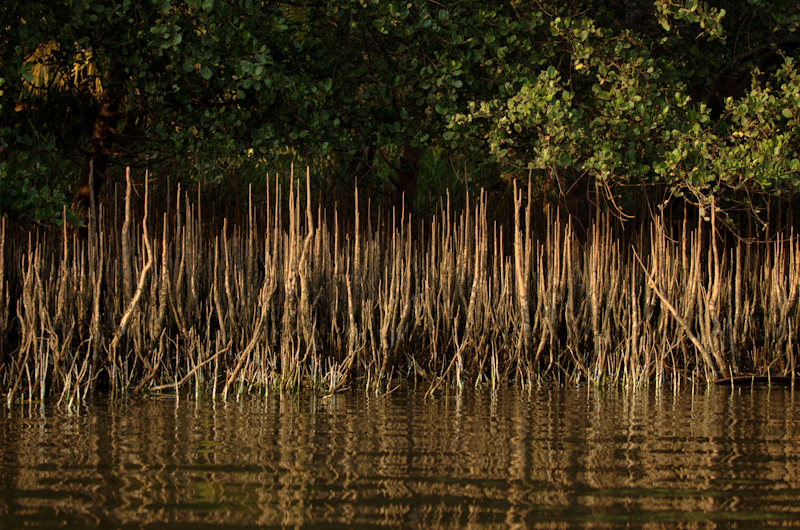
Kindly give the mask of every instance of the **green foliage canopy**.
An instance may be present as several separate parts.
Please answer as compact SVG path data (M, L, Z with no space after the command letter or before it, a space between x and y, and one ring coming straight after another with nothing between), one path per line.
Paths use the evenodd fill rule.
M367 157L368 166L387 165L393 183L413 193L420 162L408 153L422 152L455 159L481 160L481 183L489 185L505 177L530 173L545 184L590 177L614 198L630 187L648 187L690 197L701 205L717 194L727 206L755 210L761 194L793 194L798 185L800 92L798 73L800 7L795 1L602 0L432 3L427 1L354 0L283 2L248 0L132 1L55 0L46 2L7 2L0 6L0 164L0 190L48 189L48 197L63 197L70 182L59 159L96 160L95 164L146 166L163 163L197 180L267 166L286 153L345 172L354 158ZM11 210L11 194L2 192L0 208ZM23 193L36 203L42 193Z

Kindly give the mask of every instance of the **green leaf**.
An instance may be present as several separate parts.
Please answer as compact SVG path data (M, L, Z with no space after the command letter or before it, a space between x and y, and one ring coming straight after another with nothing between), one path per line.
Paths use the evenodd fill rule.
M208 80L212 77L212 73L210 69L207 67L202 67L200 71L200 74L203 79Z
M788 108L784 108L781 112L781 113L784 118L790 119L794 116L793 115L792 111Z

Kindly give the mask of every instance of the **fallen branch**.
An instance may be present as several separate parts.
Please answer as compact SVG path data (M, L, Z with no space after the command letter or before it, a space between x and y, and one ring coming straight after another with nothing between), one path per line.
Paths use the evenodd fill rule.
M228 345L224 348L196 366L182 378L178 382L159 386L148 389L151 391L157 391L169 388L175 388L176 391L200 369L221 355L229 351L233 340L229 340ZM140 385L137 390L142 386Z
M637 261L640 265L650 285L656 294L678 323L685 332L695 347L700 353L706 363L711 369L714 379L718 379L718 375L713 363L708 353L702 345L698 338L694 334L675 308L661 291L641 260L634 247L632 248L633 254Z

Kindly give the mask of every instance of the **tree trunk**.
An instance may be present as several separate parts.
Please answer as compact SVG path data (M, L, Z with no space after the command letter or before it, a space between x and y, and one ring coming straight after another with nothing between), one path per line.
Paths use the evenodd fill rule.
M80 183L73 197L73 208L82 208L86 210L90 209L90 199L92 191L97 198L105 180L116 132L115 127L121 103L120 76L116 64L112 63L102 95L98 112L95 118L91 138L91 146L86 158L86 162L81 169L81 178ZM89 171L93 171L92 179L90 179ZM93 190L90 189L90 181L93 182Z
M404 146L399 165L397 179L395 183L396 188L393 202L397 212L403 211L408 214L413 213L413 202L416 194L418 178L421 164L422 152L421 145L413 146L407 141Z

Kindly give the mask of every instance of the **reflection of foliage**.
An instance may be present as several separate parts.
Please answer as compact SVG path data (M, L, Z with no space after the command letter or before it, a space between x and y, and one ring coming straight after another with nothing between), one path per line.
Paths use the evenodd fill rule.
M348 189L355 181L410 190L409 182L433 190L465 168L475 184L489 187L510 177L531 175L553 190L585 177L619 200L626 189L657 188L704 205L715 194L725 206L754 211L765 196L791 194L796 189L798 165L798 60L800 8L796 2L665 0L488 3L469 0L450 5L424 1L348 0L289 3L242 0L181 0L141 4L62 1L0 5L1 49L0 137L5 155L12 146L35 153L41 151L77 158L105 155L111 164L167 167L194 181L258 180L290 156L324 169ZM424 157L405 156L423 149Z

